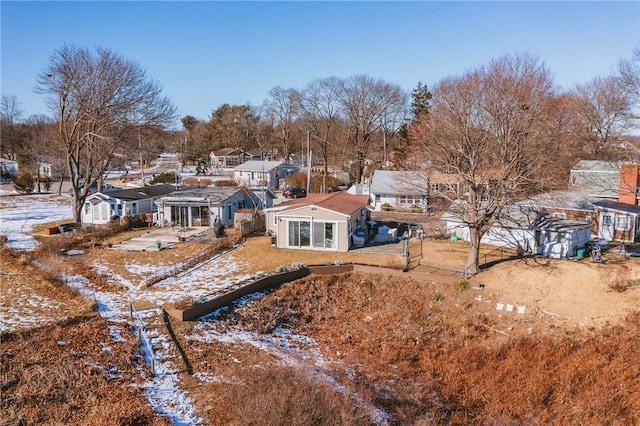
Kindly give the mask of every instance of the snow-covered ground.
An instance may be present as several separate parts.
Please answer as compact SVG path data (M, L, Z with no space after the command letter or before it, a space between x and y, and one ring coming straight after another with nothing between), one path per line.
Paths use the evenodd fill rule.
M39 224L50 222L59 222L73 218L71 200L68 196L59 196L55 194L33 194L29 196L20 196L11 191L0 191L0 234L8 237L8 245L15 250L32 250L36 246L36 241L31 234L33 227Z

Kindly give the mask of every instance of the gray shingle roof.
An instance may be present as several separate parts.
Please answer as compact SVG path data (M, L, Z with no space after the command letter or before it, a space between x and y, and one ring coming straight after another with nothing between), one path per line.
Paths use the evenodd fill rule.
M386 194L391 195L395 194L404 195L424 194L428 193L428 176L426 172L414 171L399 171L375 170L371 178L370 193L377 194Z

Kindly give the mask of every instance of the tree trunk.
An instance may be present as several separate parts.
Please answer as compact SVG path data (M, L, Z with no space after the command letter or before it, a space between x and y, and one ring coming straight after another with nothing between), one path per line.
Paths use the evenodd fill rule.
M82 208L83 210L84 203L80 203L77 201L80 196L77 192L76 194L73 194L74 200L73 209L73 223L77 223L81 222Z
M482 233L478 229L470 227L469 229L470 233L470 248L469 250L467 264L465 268L464 274L466 278L476 275L479 271L479 265L480 243L482 237Z

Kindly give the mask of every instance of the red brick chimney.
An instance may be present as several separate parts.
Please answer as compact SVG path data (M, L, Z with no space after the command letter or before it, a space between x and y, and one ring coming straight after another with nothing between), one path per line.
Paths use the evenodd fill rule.
M640 168L635 164L623 164L621 168L619 186L619 195L618 202L633 205L637 205L638 174Z

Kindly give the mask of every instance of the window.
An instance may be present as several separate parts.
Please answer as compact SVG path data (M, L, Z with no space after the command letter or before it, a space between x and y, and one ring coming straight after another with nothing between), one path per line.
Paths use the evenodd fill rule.
M321 222L313 222L313 248L335 248L335 241L334 237L335 233L336 225L335 223Z
M85 206L85 214L88 215L89 215L90 211L90 203L85 203L84 208Z
M311 247L311 223L308 221L288 221L288 247Z
M603 215L602 220L602 225L605 226L611 226L611 216L609 215Z
M627 216L617 216L616 219L616 224L615 229L618 230L628 230L629 228L629 217Z
M440 188L439 183L430 183L430 190L434 192L439 192Z

